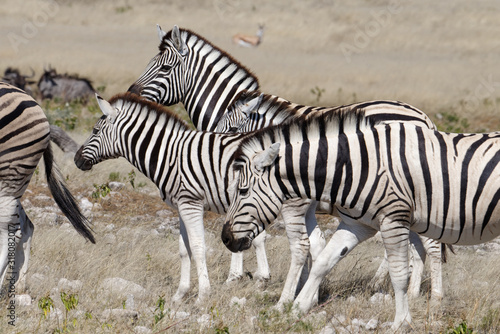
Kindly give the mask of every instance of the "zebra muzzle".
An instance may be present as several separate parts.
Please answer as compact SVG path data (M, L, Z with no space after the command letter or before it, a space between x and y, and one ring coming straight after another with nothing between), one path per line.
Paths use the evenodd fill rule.
M251 248L250 247L252 243L250 238L243 238L237 239L235 238L230 226L229 222L226 222L223 227L221 235L222 240L226 247L232 252L237 252L245 250L249 248Z
M83 147L82 145L75 155L74 160L75 163L78 168L85 171L90 170L92 167L92 163L84 158L82 154Z

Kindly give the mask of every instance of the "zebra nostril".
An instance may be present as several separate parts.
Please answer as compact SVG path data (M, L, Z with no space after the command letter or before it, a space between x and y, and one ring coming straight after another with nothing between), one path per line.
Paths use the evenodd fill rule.
M230 229L229 222L226 222L223 227L223 229L221 234L221 238L225 246L229 248L229 246L232 242L232 234L230 233Z

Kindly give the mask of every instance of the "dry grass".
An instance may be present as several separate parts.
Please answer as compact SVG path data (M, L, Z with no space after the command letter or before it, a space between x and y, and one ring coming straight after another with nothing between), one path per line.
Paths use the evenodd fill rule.
M86 333L103 333L134 332L135 326L144 326L156 333L170 332L253 333L319 332L328 322L337 320L336 329L345 328L355 319L369 320L375 318L381 323L393 320L394 304L372 305L369 300L374 292L368 288L368 283L377 268L383 253L381 244L376 240L370 240L359 246L328 275L321 287L320 303L324 305L316 308L307 316L295 317L289 309L282 314L271 309L279 298L288 269L289 259L288 244L282 229L271 229L267 249L273 279L264 284L253 281L249 275L240 281L230 285L224 284L229 268L230 254L220 242L220 227L222 217L210 213L206 214L208 267L212 288L211 298L201 306L195 305L197 289L196 270L192 270L192 290L180 305L175 305L170 301L177 287L179 278L178 236L173 232L155 236L150 232L162 223L155 213L160 210L168 210L151 185L147 184L135 190L129 184L122 190L97 200L101 208L93 210L91 215L98 244L92 245L85 241L59 219L56 224L42 220L36 222L28 280L33 306L16 308L17 319L15 333L59 332ZM442 310L432 313L428 308L427 298L430 292L428 279L424 280L421 297L410 303L416 332L444 332L459 325L463 321L479 332L494 333L500 329L499 295L494 288L498 281L498 260L493 253L459 249L456 255L450 256L443 277L445 292ZM101 314L107 309L123 308L126 297L108 294L100 287L103 280L112 277L119 277L138 284L148 290L145 297L135 299L135 309L140 313L136 320L105 318ZM68 313L69 325L64 329L63 322L54 318L44 319L37 304L43 297L51 296L57 308L64 311L57 288L60 278L83 281L83 287L78 291L79 301L76 309ZM25 197L32 204L31 208L51 206L51 201L40 198L39 194L49 195L40 175L31 185ZM155 322L156 304L160 297L165 298L165 312L176 311L189 312L188 318L174 318L170 312L161 321ZM70 174L68 183L75 194L89 198L93 189ZM100 164L105 171L128 170L129 166L124 160ZM256 269L255 256L252 251L245 254L245 272L250 273ZM322 229L333 228L330 216L319 216ZM230 305L230 299L234 296L247 299L245 306ZM32 277L35 273L45 275L44 283L33 283ZM12 332L13 328L4 321L0 323L0 332ZM202 315L211 320L211 325L197 322ZM115 235L116 241L109 243L109 233ZM3 309L0 315L4 320L7 312ZM380 328L377 332L383 333L386 329ZM66 159L59 155L58 161Z

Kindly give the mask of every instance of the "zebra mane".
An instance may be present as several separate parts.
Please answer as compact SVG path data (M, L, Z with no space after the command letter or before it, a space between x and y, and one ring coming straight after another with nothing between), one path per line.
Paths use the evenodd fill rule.
M308 118L302 117L296 119L289 122L265 128L257 131L243 139L239 147L234 156L234 161L241 161L244 156L250 157L256 152L266 149L272 144L279 141L283 145L303 142L306 135L308 140L316 140L322 137L329 137L338 136L342 134L354 133L373 126L380 122L365 116L365 111L362 109L352 110L340 108L334 112L328 112L320 116Z
M162 105L158 104L140 96L130 92L120 93L113 96L108 102L112 105L119 104L120 100L127 109L132 105L136 105L140 106L140 111L154 112L161 115L165 115L168 119L176 122L188 129L187 123L176 114L168 108Z
M236 108L247 103L251 100L258 97L262 94L263 98L260 105L257 109L264 110L266 115L274 116L278 119L280 118L279 115L282 114L283 118L287 118L292 115L298 117L302 115L296 111L296 109L292 108L290 102L277 96L268 94L263 94L258 90L243 90L237 94L233 100L233 103L227 109Z
M207 46L217 51L231 63L235 65L239 68L245 72L254 79L258 86L259 85L258 80L254 73L247 68L225 51L214 45L209 41L203 37L196 33L188 29L179 28L181 35L185 40L187 45L191 46L199 40L203 41L203 47ZM165 34L159 46L159 51L162 52L169 48L173 48L172 37L172 30L171 30Z

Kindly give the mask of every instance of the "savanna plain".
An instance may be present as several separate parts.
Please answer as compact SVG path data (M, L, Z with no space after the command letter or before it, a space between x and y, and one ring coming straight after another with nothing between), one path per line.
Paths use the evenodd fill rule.
M124 91L139 77L149 60L158 52L157 23L167 32L175 24L198 33L236 58L259 78L261 90L299 103L330 106L377 99L401 100L426 112L444 132L479 132L500 130L500 25L500 4L497 0L474 1L404 1L358 0L343 2L331 0L275 1L210 0L162 1L25 0L3 0L0 6L0 71L12 65L25 73L35 71L37 79L49 65L61 73L76 73L91 80L105 99ZM289 247L282 223L276 223L269 231L266 247L272 277L268 282L256 282L252 274L256 269L255 253L251 249L245 253L245 278L225 285L229 269L230 253L219 239L224 216L205 213L207 259L212 290L209 300L196 306L197 282L194 264L191 273L191 291L179 305L171 301L179 283L178 214L162 202L155 186L123 159L104 162L85 173L77 169L71 156L55 148L56 159L69 187L92 222L98 244L92 245L75 233L51 199L41 163L23 199L23 204L35 226L26 289L15 293L29 295L30 305L17 305L15 326L9 325L6 293L1 296L0 333L276 333L299 332L385 333L394 313L391 285L387 282L385 292L389 297L376 301L368 284L383 257L382 243L375 239L364 242L333 269L321 285L319 305L309 313L295 316L289 306L283 313L272 309L279 298L289 266ZM429 308L430 282L428 270L424 276L420 296L410 302L415 333L496 333L500 331L500 295L497 288L500 266L498 241L475 247L455 247L456 254L448 253L448 261L443 266L444 299L438 311ZM100 113L95 101L66 103L39 100L50 122L59 125L79 144L84 143ZM254 34L259 23L265 25L263 41L258 48L243 48L231 43L231 35L239 32ZM318 214L319 225L328 237L336 229L336 218ZM108 280L118 278L130 285L124 292L109 288ZM361 325L377 319L378 325L371 329ZM181 104L172 109L186 117Z

